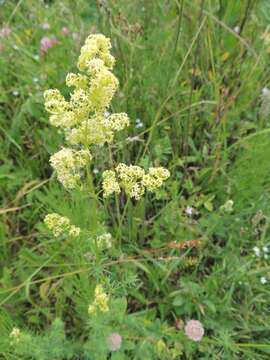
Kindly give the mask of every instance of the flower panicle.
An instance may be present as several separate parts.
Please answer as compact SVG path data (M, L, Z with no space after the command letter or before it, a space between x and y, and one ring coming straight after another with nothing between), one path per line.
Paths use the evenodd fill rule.
M44 222L48 228L48 229L52 231L53 235L56 237L58 237L62 235L67 235L73 237L78 237L80 234L80 228L75 226L71 224L69 219L66 217L60 216L59 214L55 213L50 213L49 215L48 213L44 219Z
M102 184L105 198L115 192L119 194L121 186L127 194L127 195L136 200L139 200L144 194L146 190L153 192L159 189L163 184L163 183L170 175L169 171L165 168L162 167L150 168L148 173L146 174L143 168L135 165L128 165L121 163L114 170L108 170L103 173L103 182Z

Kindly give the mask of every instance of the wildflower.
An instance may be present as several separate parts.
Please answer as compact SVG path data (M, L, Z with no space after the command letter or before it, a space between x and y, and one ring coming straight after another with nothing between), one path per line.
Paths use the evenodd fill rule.
M268 95L270 91L267 87L263 87L265 88L262 88L262 95Z
M128 165L121 163L116 167L116 173L114 171L110 170L110 172L106 174L106 180L103 184L104 196L106 197L115 192L120 192L120 185L130 197L138 200L142 197L146 189L152 192L158 189L169 176L169 171L163 167L151 168L149 169L149 173L146 175L144 169L138 166L134 165ZM117 174L118 179L116 178L116 174Z
M157 355L158 354L160 356L164 355L163 354L166 350L166 345L164 341L160 339L156 344Z
M39 55L36 54L33 56L34 60L39 61Z
M151 192L152 192L156 190L161 187L164 181L170 176L170 172L166 169L162 167L159 167L155 168L149 168L149 174L143 176L143 180L142 182L145 187Z
M119 84L118 80L111 71L115 62L114 57L110 54L111 44L109 39L100 34L91 34L86 40L81 50L77 65L82 74L69 73L66 78L66 85L74 88L69 101L55 88L44 92L45 108L50 114L50 124L63 129L67 142L71 145L87 148L92 145L102 146L113 141L115 132L120 131L129 125L129 119L127 113L116 113L112 114L107 110ZM119 193L121 186L130 197L139 200L146 190L156 191L170 175L169 171L163 167L151 168L147 174L142 168L132 165L119 164L115 170L108 170L103 173L103 182L104 198L113 193ZM52 156L50 161L57 174L58 180L67 188L72 189L78 185L84 173L86 161L82 161L78 167L77 155L81 152L68 148L64 148ZM43 44L47 52L48 38L46 38ZM137 118L137 124L142 123Z
M235 33L239 34L240 30L240 27L239 26L235 26L233 30L234 30Z
M21 332L19 328L15 327L14 327L11 332L10 335L10 337L17 338L21 335Z
M40 51L42 55L45 55L48 51L51 48L57 44L58 42L57 38L54 36L50 36L52 37L43 37L40 42Z
M104 68L96 74L96 75L92 80L90 84L89 95L91 99L93 111L101 112L106 110L110 103L118 87L119 83L117 78L108 70Z
M194 320L189 320L186 324L185 328L185 333L187 336L189 338L194 341L200 341L204 334L204 330L203 326L200 321Z
M69 230L68 233L71 237L78 237L80 234L80 228L73 225L72 225Z
M266 278L264 276L260 278L261 285L262 283L263 285L267 283L268 282Z
M260 250L256 245L254 248L253 246L253 250L255 254L255 255L259 257L260 255Z
M78 186L82 175L81 171L84 167L92 158L91 154L85 150L76 151L68 148L61 148L63 149L51 156L50 161L51 165L56 172L58 180L68 189L73 189Z
M56 213L52 213L47 215L44 219L44 222L49 229L50 230L51 230L54 236L57 237L61 235L68 235L72 237L76 237L79 236L80 232L80 228L76 227L75 226L70 224L70 220L66 217L60 216L60 215Z
M77 144L87 144L87 146L94 144L102 146L105 143L111 143L114 137L114 132L122 130L129 123L126 114L112 114L109 118L105 118L102 114L97 114L84 121L77 127L72 129L67 135L67 141L74 145ZM82 115L82 108L80 108L81 113Z
M61 31L62 35L66 36L69 35L70 32L68 28L64 26L65 27L62 27Z
M113 56L109 53L111 46L110 40L101 34L96 35L89 35L85 42L85 45L81 49L81 53L79 57L78 63L78 67L80 71L85 71L89 70L90 61L94 59L99 59L103 60L104 64L108 69L112 69L115 61Z
M267 246L263 246L262 250L263 248L263 252L268 253L269 252L269 248Z
M185 210L186 215L191 216L193 215L194 210L191 206L187 206Z
M10 338L12 343L17 343L19 342L22 335L22 334L19 328L15 327L14 326L10 334L9 335Z
M94 167L93 172L94 174L98 174L99 173L99 169L95 168Z
M220 210L227 213L231 213L233 211L233 207L234 203L233 200L227 200L224 205L223 204L220 208Z
M110 351L117 351L121 348L122 338L120 334L116 333L112 333L107 339L107 344Z
M145 174L144 169L143 169L138 166L134 165L130 165L128 166L122 163L120 163L116 168L121 185L124 189L127 194L132 198L139 200L144 193L145 191L144 185L142 183L143 178Z
M19 91L18 90L14 90L12 93L14 97L15 95L15 97L19 95Z
M90 305L88 309L88 313L91 314L95 315L96 314L98 310L104 313L109 311L108 302L109 300L108 296L104 291L102 285L97 285L95 289L95 295L94 302Z
M143 121L142 123L140 119L136 119L135 121L136 123L135 127L138 128L142 128L144 126Z
M120 193L120 187L116 179L116 175L114 171L110 170L105 170L102 175L103 179L102 185L104 193L103 197L107 197L113 193Z
M33 80L34 83L36 83L40 80L36 77L34 77Z
M8 27L7 26L3 27L0 31L0 38L4 38L8 37L11 33L11 29Z
M72 38L75 40L78 40L79 38L79 34L77 32L73 32L72 34Z
M106 248L107 249L111 248L112 246L112 235L109 233L105 233L97 237L97 246L102 249Z
M42 23L40 27L44 30L46 30L50 29L50 24L47 22L43 22L45 23Z

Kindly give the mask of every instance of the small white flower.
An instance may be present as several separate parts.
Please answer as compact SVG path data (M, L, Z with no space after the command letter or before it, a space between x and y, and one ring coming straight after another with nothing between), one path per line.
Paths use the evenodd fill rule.
M34 77L33 80L33 82L37 83L39 80L37 77Z
M93 172L94 174L98 174L99 173L99 169L95 168L94 167Z
M234 32L238 34L240 31L240 27L239 26L235 26L233 30L234 30Z
M268 247L267 246L263 246L262 250L263 248L263 252L268 253L269 251Z
M266 284L267 282L267 280L264 276L260 278L261 285L262 284Z
M51 29L50 28L50 24L47 22L45 22L41 24L40 27L45 30Z
M39 60L39 54L38 56L37 54L32 57L37 61Z
M270 91L267 87L264 87L262 90L262 95L268 95Z
M134 126L137 128L141 128L145 125L141 122L138 123Z
M253 250L255 254L255 255L259 257L260 255L260 250L256 245L254 248L253 246Z
M15 90L12 92L13 96L18 96L19 95L19 91Z
M191 216L193 215L194 210L191 206L187 206L185 210L186 215Z
M104 115L106 117L108 117L112 114L110 112L106 111L105 110Z

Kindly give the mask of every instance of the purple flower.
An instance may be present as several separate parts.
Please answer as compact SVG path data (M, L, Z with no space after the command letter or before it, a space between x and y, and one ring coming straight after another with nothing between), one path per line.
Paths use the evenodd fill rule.
M201 322L196 320L189 320L186 324L185 329L185 333L189 339L190 338L192 340L197 342L200 341L204 334L204 330L203 326Z
M52 37L43 37L40 42L40 50L42 55L45 55L48 51L51 48L57 44L58 42L57 38L54 36L50 36Z
M120 349L122 341L122 338L120 334L116 333L112 333L107 339L107 344L110 351L116 351Z

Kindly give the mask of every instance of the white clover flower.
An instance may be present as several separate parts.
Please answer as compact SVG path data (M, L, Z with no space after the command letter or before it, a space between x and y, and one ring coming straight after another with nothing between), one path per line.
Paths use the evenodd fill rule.
M193 215L194 211L194 210L191 206L187 206L185 210L186 215L191 216Z
M253 250L255 254L255 255L259 257L260 255L260 250L256 245L254 248L253 246Z
M202 338L204 334L204 330L203 326L201 322L197 320L189 320L186 324L184 329L187 336L187 337L196 342L200 341Z
M113 351L118 351L121 347L122 339L121 335L117 333L112 333L107 339L107 343L109 350L115 352Z

